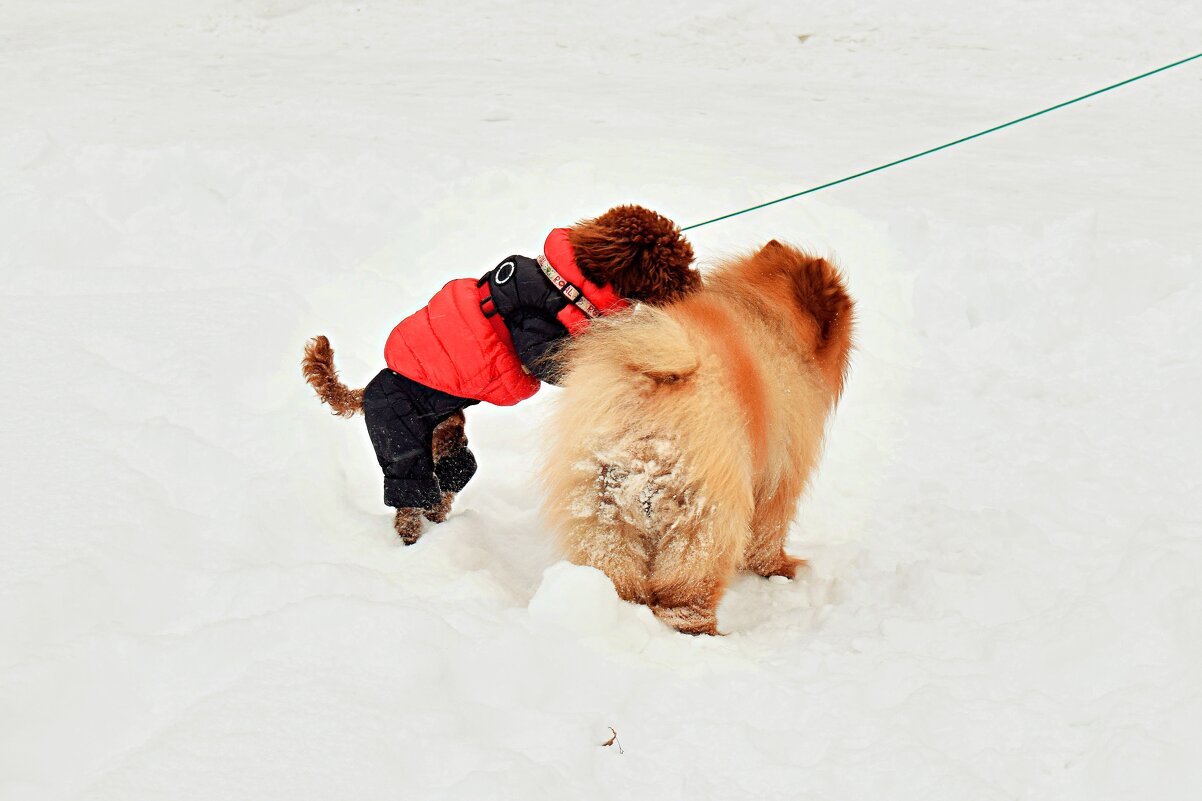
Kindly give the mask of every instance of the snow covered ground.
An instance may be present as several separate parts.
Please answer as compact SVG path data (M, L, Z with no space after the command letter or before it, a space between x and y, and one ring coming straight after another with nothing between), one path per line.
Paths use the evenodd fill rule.
M776 237L836 254L860 303L860 346L821 474L792 533L792 551L813 561L797 583L739 579L720 611L721 639L679 636L617 598L602 575L558 562L536 513L537 442L553 389L514 409L472 408L468 431L482 466L450 520L407 549L393 535L363 424L328 417L298 376L300 345L312 333L330 334L346 379L362 383L378 370L387 330L450 277L479 274L510 252L532 253L548 229L627 201L642 202L688 224L920 150L1201 50L1197 2L969 4L937 0L885 3L375 3L262 0L185 3L10 1L0 7L0 323L5 345L0 572L0 799L872 799L1195 799L1202 796L1202 428L1196 407L1202 394L1201 62L915 163L692 233L702 261Z

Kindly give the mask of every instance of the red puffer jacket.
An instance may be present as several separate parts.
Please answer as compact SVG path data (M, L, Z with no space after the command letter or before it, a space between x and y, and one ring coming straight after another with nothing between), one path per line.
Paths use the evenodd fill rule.
M524 337L522 352L533 352L526 337L535 330L543 343L561 336L575 335L587 325L588 316L562 293L531 259L511 257L508 277L489 274L488 281L465 278L449 281L424 308L399 322L384 345L387 367L422 384L456 396L490 402L497 405L512 405L535 394L541 383L522 362L514 342L515 334ZM610 314L628 306L608 285L602 287L585 280L576 264L566 228L552 230L544 246L544 256L557 273L581 291L601 314ZM521 298L513 294L520 285L524 294Z

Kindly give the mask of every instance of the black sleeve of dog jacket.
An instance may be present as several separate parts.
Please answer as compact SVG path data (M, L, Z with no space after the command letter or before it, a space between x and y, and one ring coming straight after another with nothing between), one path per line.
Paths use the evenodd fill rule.
M514 341L515 348L524 366L541 381L555 385L559 384L559 367L552 352L556 344L569 334L566 329L557 319L549 321L540 317L524 317L517 325L507 323Z
M545 382L557 384L558 367L548 355L559 342L569 335L567 328L558 320L557 315L569 301L544 275L536 260L527 257L514 255L506 259L490 272L487 277L495 309L501 316L513 340L515 349L523 365L536 377Z

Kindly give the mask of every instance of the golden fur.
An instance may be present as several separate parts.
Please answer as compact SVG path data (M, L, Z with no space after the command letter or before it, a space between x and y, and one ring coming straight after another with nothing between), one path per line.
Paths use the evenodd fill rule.
M784 539L802 493L818 461L827 418L841 395L851 347L853 304L834 265L773 240L756 254L731 261L709 274L701 290L667 307L642 309L595 325L567 349L569 369L550 425L551 455L544 468L546 518L558 532L568 559L605 571L623 598L648 605L666 623L685 632L716 634L716 607L729 580L738 569L792 578L802 561L783 552Z

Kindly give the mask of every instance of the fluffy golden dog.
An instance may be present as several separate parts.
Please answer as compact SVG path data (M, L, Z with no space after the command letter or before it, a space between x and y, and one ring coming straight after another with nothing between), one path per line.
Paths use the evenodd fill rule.
M566 350L565 391L553 412L551 454L545 465L545 516L558 532L568 559L606 572L622 598L647 605L664 621L682 632L716 634L716 608L727 584L738 569L792 578L803 561L784 553L786 530L820 455L826 421L842 393L851 345L854 306L834 265L773 240L756 254L727 262L706 277L704 288L685 299L659 309L645 307L595 326Z

